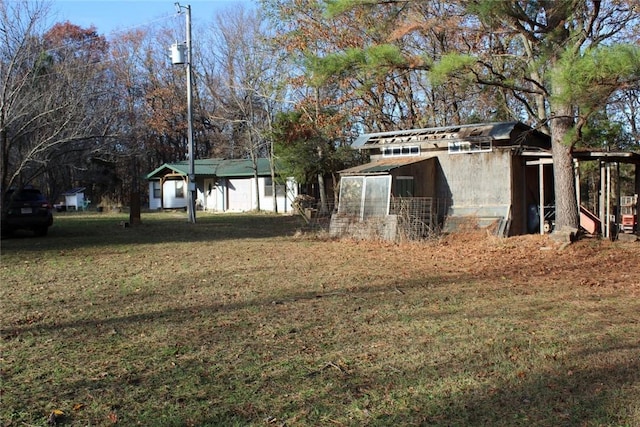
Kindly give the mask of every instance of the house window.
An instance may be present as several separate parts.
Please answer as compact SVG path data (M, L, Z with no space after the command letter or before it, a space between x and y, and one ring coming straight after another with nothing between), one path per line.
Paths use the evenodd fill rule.
M273 191L274 187L272 178L270 177L265 177L264 180L264 196L267 197L272 197L274 196ZM277 195L283 195L285 192L285 185L276 183L275 189L276 188Z
M175 197L178 198L183 198L185 197L184 192L184 183L182 180L178 180L176 181L175 182Z
M161 199L161 190L160 181L153 181L153 198L159 199L160 197Z
M395 178L394 193L395 197L415 197L414 184L414 178L411 176L399 176Z

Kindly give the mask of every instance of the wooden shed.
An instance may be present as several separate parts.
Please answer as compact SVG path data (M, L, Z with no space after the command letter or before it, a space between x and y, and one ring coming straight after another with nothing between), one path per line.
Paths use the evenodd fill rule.
M370 163L341 171L341 192L338 210L332 219L331 235L342 235L356 229L361 235L365 222L375 223L373 234L388 239L396 239L403 224L412 224L411 236L418 228L418 235L441 230L451 230L461 227L491 227L499 236L530 233L532 207L553 203L553 185L540 187L542 182L553 182L552 164L541 161L549 156L551 144L549 136L518 122L501 122L388 132L362 135L353 143L354 147L369 155ZM362 211L353 210L359 189L359 201ZM376 191L370 183L378 183ZM358 187L358 178L362 183L362 187ZM348 188L354 182L355 189Z

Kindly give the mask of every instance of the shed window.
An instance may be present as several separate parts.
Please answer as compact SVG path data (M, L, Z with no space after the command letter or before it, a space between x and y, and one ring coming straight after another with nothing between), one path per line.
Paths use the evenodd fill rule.
M185 197L184 192L184 183L182 180L178 180L176 181L175 182L175 197L178 198L183 198Z
M414 189L414 178L411 176L398 176L395 181L394 190L394 195L397 197L414 197L415 194Z
M161 199L161 190L160 181L153 181L153 198L159 199L160 197Z
M384 216L388 214L390 197L391 175L385 175L383 176L363 176L343 177L341 180L340 199L338 211L342 214L355 216L363 220L368 218Z
M398 146L396 147L387 147L383 148L382 153L384 157L403 156L414 156L420 154L420 146Z
M451 142L448 143L448 154L468 153L489 152L493 151L492 150L492 139L486 140L463 141Z

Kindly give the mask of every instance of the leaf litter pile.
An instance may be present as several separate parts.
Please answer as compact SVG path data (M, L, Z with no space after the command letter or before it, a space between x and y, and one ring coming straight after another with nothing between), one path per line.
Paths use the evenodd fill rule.
M244 221L240 218L203 220L198 231L211 237L192 240L179 233L168 239L164 226L148 219L142 227L107 232L111 241L73 246L74 236L56 240L55 234L37 251L29 238L3 241L2 283L2 425L277 425L281 426L332 425L562 425L577 426L640 425L640 244L585 240L561 248L546 237L534 235L499 239L480 232L446 236L429 242L398 244L328 239L291 230L278 235L226 235L222 221ZM252 221L275 221L269 215ZM164 240L145 237L165 233Z

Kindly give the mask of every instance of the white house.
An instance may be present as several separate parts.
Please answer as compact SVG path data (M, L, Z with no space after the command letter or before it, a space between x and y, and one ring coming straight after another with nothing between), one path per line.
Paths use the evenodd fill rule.
M196 201L197 209L216 212L240 212L256 210L259 206L261 210L273 211L275 202L279 213L293 212L292 202L298 194L298 186L292 178L283 179L274 186L272 180L269 159L259 158L255 167L251 160L241 159L225 159L214 158L194 161L197 196ZM189 165L187 161L165 164L145 176L149 181L149 208L153 210L158 209L184 209L187 205L187 182Z

